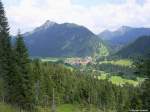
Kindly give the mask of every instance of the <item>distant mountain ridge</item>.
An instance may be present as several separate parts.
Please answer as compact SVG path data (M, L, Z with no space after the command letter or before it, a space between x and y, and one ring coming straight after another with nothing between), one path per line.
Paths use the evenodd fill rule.
M111 32L113 31L108 31L108 30L103 32L98 35L101 39L105 40L111 48L118 50L119 50L124 47L133 42L137 39L142 36L149 36L150 34L150 28L136 28L125 26L120 27L118 30Z
M144 36L140 37L135 41L131 44L125 47L115 54L117 55L124 58L132 57L141 56L146 56L150 54L150 36Z
M104 30L104 31L99 34L98 34L100 38L102 38L104 40L111 40L118 37L118 36L122 36L123 35L127 32L133 28L127 26L123 26L121 27L115 31Z
M66 23L60 24L50 21L46 21L45 23L31 32L26 32L28 33L23 34L25 42L29 50L29 52L31 56L50 57L60 57L77 56L81 57L90 56L95 56L108 55L108 51L106 46L102 40L88 29L83 26L71 23Z

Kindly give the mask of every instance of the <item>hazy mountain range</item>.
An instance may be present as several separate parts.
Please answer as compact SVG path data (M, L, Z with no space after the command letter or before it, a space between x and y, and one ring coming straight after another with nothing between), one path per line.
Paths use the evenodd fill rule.
M94 34L93 32L86 28L86 27L71 23L67 23L59 24L48 20L42 25L34 29L33 31L29 32L23 34L24 40L27 47L31 56L46 57L70 57L75 56L73 57L79 56L77 57L94 56L106 56L111 52L120 56L124 57L128 57L136 55L145 54L150 52L149 50L150 46L150 40L148 36L150 36L150 28L136 28L125 26L120 27L118 30L114 31L105 30L98 35Z
M125 26L120 27L118 30L115 31L112 31L106 30L102 32L98 35L101 39L105 40L110 47L111 48L116 51L117 51L126 46L129 44L133 43L135 40L142 36L149 36L150 34L150 28L136 28Z
M71 23L67 23L59 24L54 22L48 21L47 20L44 24L30 32L23 34L25 42L29 50L30 55L32 56L49 57L63 57L77 56L82 57L87 56L106 55L108 55L108 52L107 47L99 37L93 33L88 29L83 26Z
M150 36L143 36L141 37L140 37L132 43L127 46L123 48L118 52L117 51L117 55L122 57L123 58L133 57L138 56L145 56L150 55Z

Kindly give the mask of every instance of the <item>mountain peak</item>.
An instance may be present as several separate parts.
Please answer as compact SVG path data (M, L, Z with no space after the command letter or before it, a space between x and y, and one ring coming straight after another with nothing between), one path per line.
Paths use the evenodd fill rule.
M63 23L63 25L67 25L65 26L72 28L70 27L75 27L80 26L74 23Z
M49 57L70 57L75 56L79 57L83 57L95 55L97 56L99 55L104 56L102 55L107 55L108 51L106 52L103 52L103 48L105 51L107 50L107 48L100 39L88 29L86 27L71 23L66 23L58 24L50 21L46 21L43 25L37 28L31 33L27 35L26 34L24 39L27 47L28 47L30 55L32 56Z
M121 26L121 28L128 29L132 28L129 26Z
M104 33L111 33L111 31L106 29L106 30L103 31L99 34Z
M44 24L38 27L32 32L31 33L37 32L44 29L44 30L48 28L52 27L58 23L48 20L44 23Z
M117 30L119 31L123 33L124 33L132 28L128 26L122 26Z
M56 24L58 23L48 20L42 25L45 29Z

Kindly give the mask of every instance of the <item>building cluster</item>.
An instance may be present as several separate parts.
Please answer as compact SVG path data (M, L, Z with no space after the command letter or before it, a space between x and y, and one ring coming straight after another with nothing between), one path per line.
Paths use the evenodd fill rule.
M92 58L90 57L86 57L84 58L70 58L66 59L65 63L67 63L73 65L86 65L90 63L92 63Z

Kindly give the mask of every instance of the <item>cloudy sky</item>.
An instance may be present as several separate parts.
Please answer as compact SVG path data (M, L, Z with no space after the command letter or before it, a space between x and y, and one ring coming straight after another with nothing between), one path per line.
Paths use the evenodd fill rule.
M60 23L69 22L78 24L83 25L87 27L91 30L96 33L98 33L106 29L113 30L114 30L124 25L126 26L141 27L150 27L150 0L2 0L6 10L6 14L8 18L11 29L11 33L15 35L19 28L23 32L31 31L32 30L36 27L41 25L42 24L47 20L56 21L54 22Z

